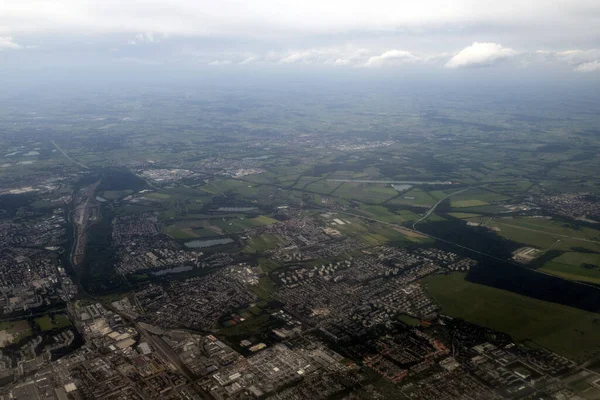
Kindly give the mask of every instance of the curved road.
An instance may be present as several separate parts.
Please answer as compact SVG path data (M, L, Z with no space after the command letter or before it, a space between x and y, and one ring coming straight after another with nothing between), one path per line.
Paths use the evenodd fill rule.
M50 142L55 146L57 150L61 152L66 158L75 164L85 169L90 169L87 166L74 160L52 140Z
M447 195L442 198L427 211L424 216L415 222L413 224L413 230L417 231L416 230L415 226L419 223L428 218L435 210L437 206L447 199L454 195L462 193L469 190L473 188L474 187L467 187L469 188L462 189Z

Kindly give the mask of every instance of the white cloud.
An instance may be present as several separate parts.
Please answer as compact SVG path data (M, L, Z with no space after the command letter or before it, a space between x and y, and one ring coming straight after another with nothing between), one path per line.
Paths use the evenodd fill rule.
M600 49L589 49L585 50L577 49L556 52L543 50L539 50L535 53L539 56L542 57L545 62L550 63L561 63L566 64L572 67L575 72L594 72L600 70Z
M484 43L474 42L471 46L467 47L462 50L448 61L445 66L449 68L476 67L489 65L516 55L518 53L510 48L503 47L502 45L495 43Z
M148 32L144 33L139 33L135 35L134 39L133 39L128 42L130 45L143 44L148 44L159 43L161 40L161 36L167 36L163 34L159 35L158 35L152 32Z
M22 47L14 41L12 37L8 36L6 37L0 37L0 50L7 49L19 49Z
M600 59L600 49L596 49L582 50L576 49L578 50L570 50L553 53L559 60L569 63L571 65L579 64L597 60Z
M227 65L231 65L233 61L229 60L214 60L210 62L209 61L208 65L215 66Z
M292 51L287 55L282 57L279 61L279 63L284 64L289 64L301 62L302 63L310 63L316 59L322 52L318 50L304 50L302 51Z
M378 67L386 65L397 65L401 64L412 63L422 59L407 51L396 50L394 49L385 52L377 56L373 56L368 59L364 65L367 67Z
M346 46L321 48L313 48L298 50L292 50L284 53L270 52L263 58L267 61L273 61L282 64L293 64L297 63L306 64L320 64L340 66L353 66L363 64L372 53L368 50L364 48L357 48L346 44Z
M509 29L515 27L525 30L536 22L535 38L546 38L545 34L560 32L561 37L569 36L584 40L598 36L600 29L597 24L598 0L553 0L551 7L543 0L453 0L422 0L417 2L408 0L305 0L301 1L257 0L133 0L6 0L0 2L0 35L12 35L50 33L72 34L157 32L178 35L244 37L279 39L283 36L290 36L356 34L362 32L390 33L410 31L425 34L442 26L458 34L473 27L488 27Z
M574 71L579 72L600 72L600 60L596 60L589 62L583 63L574 68Z
M249 56L238 63L241 65L246 65L254 62L258 60L260 58L256 56Z

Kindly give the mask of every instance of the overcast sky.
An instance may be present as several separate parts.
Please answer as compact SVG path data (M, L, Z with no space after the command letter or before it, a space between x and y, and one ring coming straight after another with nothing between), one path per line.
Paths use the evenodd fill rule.
M245 68L251 66L346 68L439 68L448 70L471 68L562 68L573 73L598 77L600 73L600 0L409 0L97 0L0 0L0 64L15 66L33 63L43 64L120 63L159 65L202 65L217 68Z

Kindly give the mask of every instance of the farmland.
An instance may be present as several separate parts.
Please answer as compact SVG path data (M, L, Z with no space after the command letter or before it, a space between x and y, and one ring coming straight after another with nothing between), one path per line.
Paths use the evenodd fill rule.
M579 360L583 360L600 351L600 337L597 333L600 322L600 315L583 311L557 304L543 301L466 281L464 274L455 273L448 275L438 275L427 278L425 282L428 291L439 303L446 314L510 334L516 341L530 340L564 356Z

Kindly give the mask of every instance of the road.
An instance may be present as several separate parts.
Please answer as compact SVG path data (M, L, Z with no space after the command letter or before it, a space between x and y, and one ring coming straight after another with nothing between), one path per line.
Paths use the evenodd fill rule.
M400 184L423 185L450 185L453 183L449 181L429 181L431 182L423 181L400 181L378 180L372 180L350 179L326 179L326 181L331 182L357 183L368 183L391 184Z
M203 399L210 400L215 398L199 386L196 382L195 376L193 374L171 347L161 338L149 332L145 329L128 315L120 312L110 305L105 305L108 309L121 316L121 318L134 326L144 339L148 341L165 360L170 362L194 387L197 392L201 395Z
M417 231L416 230L416 225L429 217L442 202L447 199L454 195L462 193L469 190L474 187L467 187L469 188L462 189L447 195L442 198L429 209L422 218L413 223L413 230Z
M51 142L58 151L62 153L65 157L73 163L85 169L90 169L87 166L74 160L52 140L51 141Z
M392 223L361 215L338 210L335 210L336 213L352 216L361 219L374 222L393 227L406 230L422 236L428 237L428 238L455 246L460 248L504 263L523 268L522 265L515 262L488 254L475 249L470 248L448 240L444 239L413 229L408 228L401 225ZM599 289L595 285L577 281L573 281L559 276L550 274L539 270L532 269L529 271L550 276L556 279L560 279L571 283L594 288L595 289ZM318 207L317 208L329 211L333 211L330 208Z

